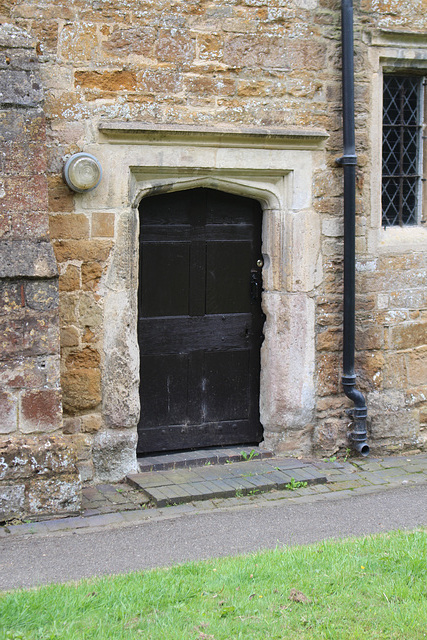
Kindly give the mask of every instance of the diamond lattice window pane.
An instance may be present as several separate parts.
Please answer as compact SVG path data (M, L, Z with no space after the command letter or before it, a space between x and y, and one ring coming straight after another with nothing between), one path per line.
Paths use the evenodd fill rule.
M384 76L383 109L383 133L382 166L383 183L382 190L382 213L384 226L397 225L408 225L417 223L417 206L420 188L419 162L421 147L420 96L421 81L417 76Z

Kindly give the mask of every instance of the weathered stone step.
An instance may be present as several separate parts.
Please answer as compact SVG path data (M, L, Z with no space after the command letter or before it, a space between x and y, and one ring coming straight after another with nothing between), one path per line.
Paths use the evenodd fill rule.
M239 446L235 447L223 447L208 449L204 449L151 456L138 457L138 465L140 472L156 471L172 469L187 468L197 467L206 465L227 464L233 462L246 461L254 459L259 460L273 457L272 452L262 449L257 446Z
M293 459L272 459L256 460L252 459L244 462L237 462L224 465L207 465L197 468L146 472L128 475L127 480L133 486L142 490L152 503L159 507L217 498L226 498L247 495L253 495L277 489L294 488L298 487L298 483L317 484L326 482L326 476L308 463Z

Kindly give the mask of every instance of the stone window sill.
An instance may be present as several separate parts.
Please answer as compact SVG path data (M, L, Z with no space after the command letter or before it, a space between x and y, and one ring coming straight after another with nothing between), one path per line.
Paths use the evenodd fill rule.
M378 249L380 253L403 253L423 251L427 250L427 228L424 226L413 226L411 227L394 227L382 228L379 233Z

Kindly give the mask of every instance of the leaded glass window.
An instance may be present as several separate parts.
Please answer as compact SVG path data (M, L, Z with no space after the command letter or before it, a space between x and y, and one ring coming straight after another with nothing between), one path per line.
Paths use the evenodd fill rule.
M415 76L385 75L383 87L383 133L382 156L382 226L399 226L415 225L420 222L421 206L422 148L423 78Z

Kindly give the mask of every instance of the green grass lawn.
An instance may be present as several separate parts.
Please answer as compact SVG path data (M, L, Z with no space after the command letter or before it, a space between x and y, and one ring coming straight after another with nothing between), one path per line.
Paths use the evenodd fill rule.
M320 544L304 547L292 547L243 556L188 564L166 569L149 571L123 576L87 580L74 584L56 585L30 590L5 593L0 596L0 638L38 640L133 639L142 638L151 640L300 639L405 640L427 638L427 530L416 530Z

